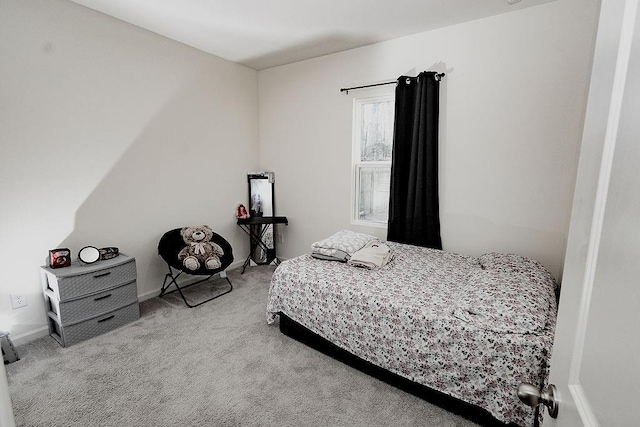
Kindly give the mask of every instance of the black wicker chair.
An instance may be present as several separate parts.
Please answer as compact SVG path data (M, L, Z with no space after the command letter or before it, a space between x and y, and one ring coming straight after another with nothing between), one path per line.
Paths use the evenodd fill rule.
M166 275L159 296L161 297L169 293L178 292L188 307L192 308L210 301L231 292L234 289L224 270L234 261L232 248L228 241L218 234L214 233L210 241L220 246L223 251L223 255L219 257L221 265L215 269L208 269L204 266L200 266L198 270L189 270L184 267L183 263L178 257L179 252L188 245L184 242L181 233L182 228L177 228L165 233L161 238L158 245L158 253L168 265L169 271ZM187 300L183 292L185 288L205 282L211 279L219 273L220 277L226 279L229 285L229 289L208 299L192 304ZM183 275L207 276L200 280L193 282L184 279L182 283L178 283L178 278ZM173 285L177 288L171 291L166 291Z

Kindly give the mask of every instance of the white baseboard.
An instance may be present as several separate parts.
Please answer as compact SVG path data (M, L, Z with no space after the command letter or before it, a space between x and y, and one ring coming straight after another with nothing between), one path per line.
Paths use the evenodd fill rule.
M141 302L158 296L160 291L160 289L156 289L158 290L151 291L143 294L139 294L138 297L139 302Z
M16 346L22 345L39 338L47 336L49 334L49 330L48 326L44 326L33 330L19 335L11 335L10 338L12 343Z
M568 386L577 410L585 427L599 427L600 425L596 416L592 409L593 408L581 384L573 384Z

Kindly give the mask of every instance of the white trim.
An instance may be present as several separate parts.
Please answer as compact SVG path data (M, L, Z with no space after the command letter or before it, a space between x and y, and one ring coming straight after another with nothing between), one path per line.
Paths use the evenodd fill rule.
M378 161L374 162L354 162L353 166L354 174L354 184L355 188L354 193L354 199L352 203L353 209L353 214L350 222L353 224L386 228L388 223L388 218L384 221L379 221L363 219L359 218L359 206L358 204L360 192L361 178L361 171L368 168L371 169L384 170L382 172L391 171L391 161Z
M395 103L395 91L373 96L353 98L352 115L352 133L351 186L351 208L350 223L356 225L369 226L383 228L387 228L387 221L383 222L363 220L358 217L358 203L359 187L360 183L358 171L360 167L371 165L389 165L391 168L391 161L365 162L360 161L360 119L361 105L370 103L391 101Z
M574 403L583 423L583 427L600 427L600 424L595 415L591 409L591 405L588 399L584 390L580 384L575 384L573 385L569 385L569 389L571 393Z
M388 222L378 222L370 220L366 220L356 219L352 218L350 223L353 225L372 227L381 228L385 228L385 230L388 226Z
M152 298L156 297L159 295L160 289L155 289L155 290L141 294L138 295L138 301L140 302L145 301Z
M581 356L583 350L591 297L603 224L611 172L623 99L636 15L638 0L627 0L622 25L611 99L604 144L590 236L585 272L585 286L582 296L581 304L582 308L578 324L578 329L574 345L573 358L569 380L571 384L578 384L581 365Z
M48 324L47 326L43 326L27 332L17 335L10 334L11 342L16 346L22 345L37 339L47 336L49 333L49 329Z
M595 276L606 207L614 154L615 150L630 56L638 4L638 0L627 0L625 4L616 63L613 85L602 155L588 249L585 266L584 287L581 299L581 308L578 320L568 384L577 410L586 426L599 426L598 422L590 407L589 402L579 380L587 329L587 325Z

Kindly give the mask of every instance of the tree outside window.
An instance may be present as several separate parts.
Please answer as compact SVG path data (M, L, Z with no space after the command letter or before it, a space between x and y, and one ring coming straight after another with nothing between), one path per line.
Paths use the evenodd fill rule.
M353 222L363 224L385 226L388 218L391 160L392 156L394 116L394 98L392 93L382 96L354 99L354 136L353 140L354 156L354 209Z

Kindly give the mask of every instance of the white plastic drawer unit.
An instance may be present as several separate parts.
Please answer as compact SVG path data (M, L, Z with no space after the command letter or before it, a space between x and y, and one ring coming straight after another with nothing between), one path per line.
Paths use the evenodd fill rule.
M74 262L70 267L53 269L48 267L42 267L42 281L50 335L63 346L68 346L114 329L139 318L139 309L137 295L135 258L121 254L115 258L86 265Z

